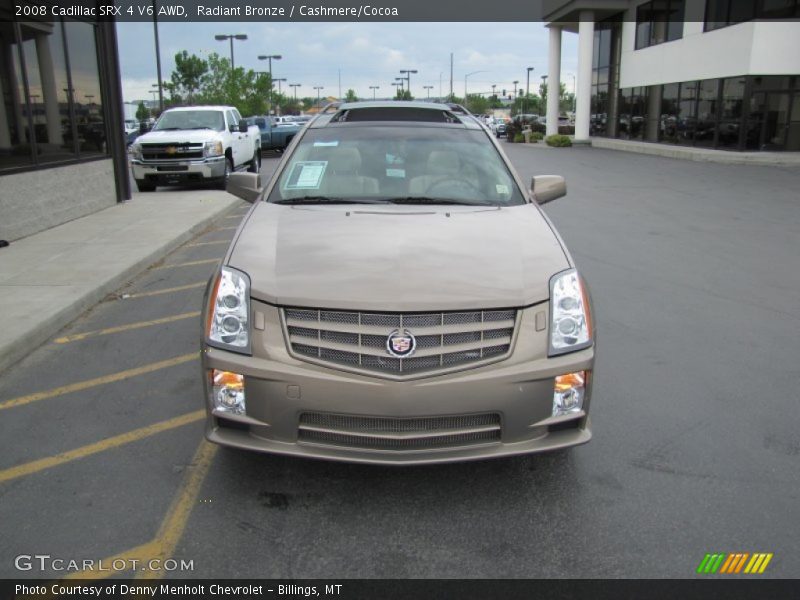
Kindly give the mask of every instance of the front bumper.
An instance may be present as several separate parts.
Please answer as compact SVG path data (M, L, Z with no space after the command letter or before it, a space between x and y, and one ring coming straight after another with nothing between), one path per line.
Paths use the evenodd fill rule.
M398 381L311 364L294 358L286 348L278 309L255 301L254 311L264 314L265 330L253 332L254 357L205 346L202 361L207 413L206 436L212 442L243 449L290 455L375 464L418 464L450 462L516 455L564 448L589 442L591 435L588 413L591 395L594 347L559 357L547 358L547 331L536 331L535 313L547 310L547 303L521 311L511 356L498 362L443 375L423 376L410 380ZM334 421L367 418L404 421L461 418L490 414L499 416L499 432L495 438L426 447L424 443L405 445L410 435L400 428L392 441L401 441L391 449L348 444L347 440L364 440L353 435L333 435L333 443L323 435L309 439L300 420L302 415L334 415ZM247 415L238 416L215 411L210 398L209 384L211 368L244 374ZM554 378L559 375L582 370L587 372L583 411L567 417L552 418Z
M131 160L131 168L135 179L151 182L161 185L168 185L217 180L223 178L225 171L226 156L220 156L197 160L151 161L143 161L135 159Z

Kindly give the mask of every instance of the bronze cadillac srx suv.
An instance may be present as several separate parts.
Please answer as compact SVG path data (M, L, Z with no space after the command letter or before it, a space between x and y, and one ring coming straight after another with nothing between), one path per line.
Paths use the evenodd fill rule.
M595 349L588 291L561 239L538 205L566 194L564 178L550 175L535 177L527 190L492 136L471 117L455 114L446 105L414 102L367 102L342 105L320 115L298 135L264 190L256 173L232 173L227 190L255 204L235 235L219 270L209 283L205 302L203 356L208 440L225 445L267 452L368 463L417 464L487 458L562 448L587 442L591 438L588 414Z

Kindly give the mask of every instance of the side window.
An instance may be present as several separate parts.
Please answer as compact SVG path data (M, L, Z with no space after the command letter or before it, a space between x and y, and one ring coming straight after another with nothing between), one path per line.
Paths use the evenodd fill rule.
M242 119L242 118L238 110L235 109L231 112L233 112L233 116L235 120L234 122L237 126Z
M233 111L229 110L226 112L227 122L227 127L229 131L232 125L238 125L238 121L235 118Z

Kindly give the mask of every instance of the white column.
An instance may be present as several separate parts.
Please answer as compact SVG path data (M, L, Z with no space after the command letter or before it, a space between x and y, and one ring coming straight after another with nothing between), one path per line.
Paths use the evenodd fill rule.
M49 34L36 34L35 39L43 97L45 108L49 144L59 146L63 143L56 82L53 62L49 42Z
M575 126L575 142L589 142L590 129L593 55L594 33L594 16L593 11L580 11L579 33L578 69Z
M546 122L546 135L558 134L559 101L560 79L561 47L561 38L562 28L551 24L549 28L549 59L547 85L548 90L547 99Z
M10 133L7 115L3 99L5 95L3 90L2 79L0 77L0 150L11 150L11 142ZM0 46L0 59L4 58L4 49Z

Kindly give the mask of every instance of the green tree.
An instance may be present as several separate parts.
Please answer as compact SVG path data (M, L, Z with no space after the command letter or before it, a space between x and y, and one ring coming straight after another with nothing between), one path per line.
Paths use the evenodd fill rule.
M170 91L173 98L176 95L185 95L188 103L192 103L194 99L194 94L202 85L203 78L208 71L208 63L197 56L193 54L189 55L186 50L175 54L175 69L171 75L171 87Z
M468 94L466 100L466 107L471 113L479 115L484 114L488 111L490 103L488 99L476 94Z
M136 115L135 115L137 120L142 121L146 120L150 118L150 112L144 104L144 102L140 102L137 108Z
M395 98L397 100L412 100L414 99L411 94L409 90L401 90L398 86L397 92Z
M241 114L246 115L267 114L267 101L271 84L269 75L259 75L253 70L246 70L242 68L231 69L229 59L220 57L217 53L211 53L208 58L208 72L202 77L201 88L196 97L196 101L200 103L227 105L235 106Z
M348 89L345 97L345 101L348 102L354 102L358 101L358 97L356 93L353 89Z
M546 82L544 82L539 85L542 106L546 109L547 101L547 96L548 86ZM562 82L560 85L559 103L560 107L566 103L568 96L566 93L566 84Z

